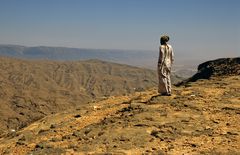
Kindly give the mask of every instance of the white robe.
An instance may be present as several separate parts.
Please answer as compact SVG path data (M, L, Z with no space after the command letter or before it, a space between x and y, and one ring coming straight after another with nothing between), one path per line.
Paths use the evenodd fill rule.
M160 93L164 93L171 94L171 78L170 80L171 69L173 62L173 49L171 45L167 44L168 45L161 45L159 48L159 52L158 69L158 73L159 81L158 92Z

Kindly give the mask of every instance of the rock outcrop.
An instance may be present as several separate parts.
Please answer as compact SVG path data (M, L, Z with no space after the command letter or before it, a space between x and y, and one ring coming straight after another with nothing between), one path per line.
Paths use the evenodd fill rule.
M203 63L198 66L198 72L190 78L181 82L177 84L176 85L176 86L183 85L189 82L194 82L200 79L208 79L215 76L227 76L236 75L240 75L240 57L236 57L238 58L224 58L208 61Z

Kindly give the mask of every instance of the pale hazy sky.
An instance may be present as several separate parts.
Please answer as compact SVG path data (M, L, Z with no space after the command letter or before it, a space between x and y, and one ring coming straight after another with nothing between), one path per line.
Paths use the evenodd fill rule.
M192 58L211 58L240 56L240 0L144 0L0 0L0 44L14 44L32 46L37 46L41 45L50 46L62 46L82 48L119 49L158 50L160 34L168 34L170 37L170 41L178 55L191 55Z

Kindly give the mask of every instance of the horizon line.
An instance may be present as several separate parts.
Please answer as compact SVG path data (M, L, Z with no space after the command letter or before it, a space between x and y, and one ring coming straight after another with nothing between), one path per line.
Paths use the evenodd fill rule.
M113 50L126 51L130 51L134 52L138 51L145 52L143 51L150 52L155 52L154 50L146 49L123 49L125 48L119 49L121 48L117 49L119 48L99 48L83 47L77 47L67 46L49 45L51 46L45 45L29 45L13 44L4 44L0 43L0 46L18 46L30 48L37 47L43 47L58 48L62 48L77 49L83 49L90 50L88 49L95 50Z

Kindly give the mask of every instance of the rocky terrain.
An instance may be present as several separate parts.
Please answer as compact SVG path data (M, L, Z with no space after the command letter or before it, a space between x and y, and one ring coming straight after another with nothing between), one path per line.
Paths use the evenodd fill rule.
M0 135L5 132L14 129L16 130L25 126L32 122L50 114L63 111L70 108L75 108L84 104L97 100L101 100L110 96L116 96L129 94L151 88L157 84L157 77L155 71L124 65L96 60L80 61L67 61L63 62L57 61L24 60L4 57L0 57L0 121Z
M240 154L240 116L240 77L237 69L236 72L231 74L211 76L207 79L199 79L194 82L189 82L178 87L173 87L173 96L158 96L155 88L142 92L136 92L135 94L115 97L109 97L108 99L97 102L93 102L86 105L80 106L74 110L67 110L61 113L53 114L47 116L18 131L12 131L1 136L0 141L0 154L218 154L226 154L235 155Z
M188 83L189 82L194 82L198 80L199 79L209 79L210 77L219 76L223 76L228 75L226 76L235 75L240 75L240 57L236 57L238 58L224 58L208 61L203 63L198 66L198 71L196 74L189 78L183 81L176 84L177 86Z

